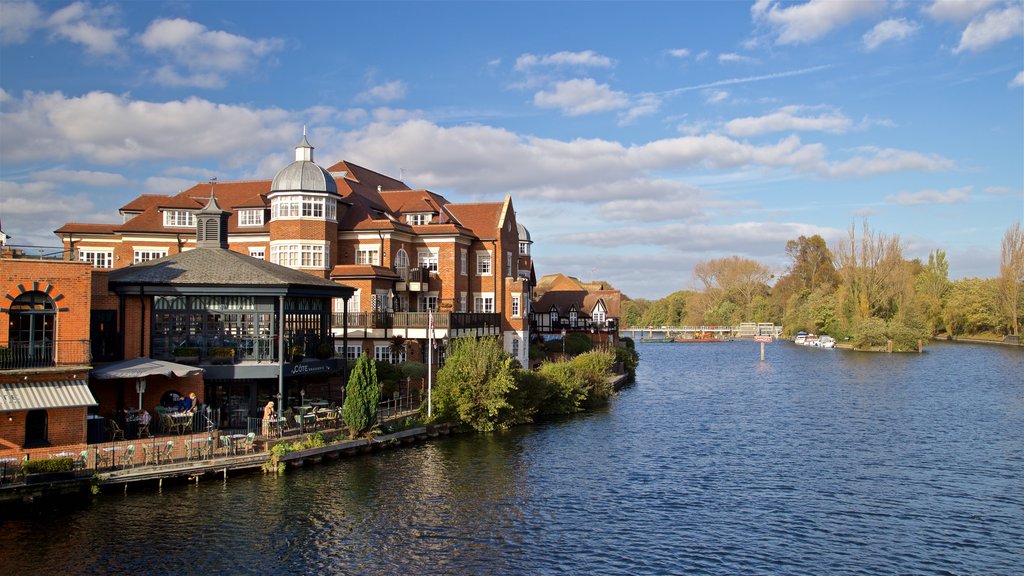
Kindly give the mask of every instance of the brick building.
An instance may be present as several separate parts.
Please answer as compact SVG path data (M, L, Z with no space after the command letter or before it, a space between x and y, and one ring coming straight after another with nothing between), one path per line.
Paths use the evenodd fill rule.
M91 267L86 263L40 258L19 257L10 249L0 252L0 320L4 328L0 331L0 458L15 454L19 459L26 453L56 451L57 447L78 445L86 442L88 408L98 404L88 388L88 374L91 367L90 333Z
M618 329L622 297L621 293L602 282L587 283L563 274L554 274L542 277L538 283L531 321L533 331L540 336L560 336L570 333L584 333L590 335L595 344L605 344L618 345Z
M279 171L273 180L201 183L176 195L141 195L121 208L122 224L67 223L56 231L72 259L90 263L98 270L119 269L189 251L196 246L195 220L215 189L216 201L227 213L224 226L229 250L353 287L353 296L334 300L331 326L336 354L352 360L364 352L384 361L424 360L429 311L442 357L445 338L462 335L491 335L501 337L505 349L527 365L529 332L528 314L534 278L528 238L523 241L511 198L491 203L453 204L434 192L412 189L400 181L343 160L326 169L313 162L313 148L305 138L296 148L295 161ZM125 341L126 356L146 353L145 345Z

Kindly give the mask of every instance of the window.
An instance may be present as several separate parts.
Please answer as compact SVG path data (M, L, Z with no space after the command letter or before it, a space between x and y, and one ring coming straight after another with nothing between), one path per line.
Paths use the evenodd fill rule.
M362 354L362 345L354 345L350 344L346 353L342 344L335 344L335 356L340 357L344 357L351 361L357 360Z
M305 196L293 195L273 198L271 208L271 216L272 220L280 219L313 218L331 220L336 220L336 199L317 196Z
M411 225L424 225L430 223L430 214L422 213L416 214L408 214L406 217L406 222Z
M113 262L113 250L108 250L79 249L79 260L91 263L94 268L112 268Z
M377 265L379 262L379 248L376 247L368 248L359 247L356 252L356 257L355 264L372 265Z
M593 310L592 318L593 324L598 325L603 325L605 321L606 317L605 311L602 307L598 306Z
M491 256L490 252L477 252L477 276L486 276L491 275Z
M574 307L569 310L569 321L570 327L576 327L577 323L577 312Z
M428 311L437 311L438 303L438 297L437 293L430 293L428 294L424 294L420 296L419 307L419 311L423 312Z
M520 345L519 338L513 336L511 344L511 355L516 358L518 358Z
M460 249L460 273L464 276L468 275L467 253L467 249Z
M239 227L245 227L262 226L264 223L264 209L244 209L239 211Z
M195 217L193 211L181 210L167 210L163 212L165 227L195 227Z
M474 312L479 313L494 313L494 299L493 294L488 294L475 297L474 300Z
M552 308L549 314L550 322L552 327L556 327L559 325L560 315L557 309Z
M261 246L262 247L250 247L248 250L249 256L255 258L262 260L265 260L265 247Z
M512 276L512 252L506 252L506 264L505 277Z
M409 260L406 251L400 248L397 253L394 260L394 264L396 271L403 281L408 280L409 270Z
M271 262L292 268L324 268L326 260L326 246L310 244L279 244L271 246Z
M432 272L438 272L438 248L424 248L417 251L419 266L428 268Z
M375 343L374 350L375 354L374 355L375 359L379 361L397 364L405 361L406 355L404 351L392 351L392 343Z
M348 313L351 315L359 312L360 300L360 290L356 290L353 295L349 300L348 309ZM334 299L333 310L335 314L342 314L344 311L344 299L338 298Z
M460 294L460 301L459 299L460 307L460 312L468 312L467 301L467 296L464 292Z
M7 346L13 358L26 362L25 367L49 366L53 364L56 311L55 303L46 293L39 291L29 291L21 294L11 302L9 313L8 341Z
M511 307L511 311L512 317L516 317L516 318L520 317L520 295L512 295Z
M166 248L160 249L155 248L151 249L135 249L134 252L133 263L139 263L164 257L167 255L168 251Z
M529 254L529 243L525 242L520 242L519 245L519 254L524 256L528 256Z

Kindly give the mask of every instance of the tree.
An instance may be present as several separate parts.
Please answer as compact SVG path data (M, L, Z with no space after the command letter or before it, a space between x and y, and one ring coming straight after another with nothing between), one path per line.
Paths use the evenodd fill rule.
M371 428L376 420L378 405L380 398L380 387L377 378L375 361L364 353L357 361L349 377L342 414L345 423L353 437L363 434Z
M757 261L737 256L699 262L694 266L694 276L704 285L703 297L689 304L689 310L700 315L692 320L718 324L728 324L743 320L753 315L752 305L756 297L768 293L767 283L772 277L770 269Z
M964 278L951 283L943 313L943 318L947 332L951 336L966 334L974 334L992 330L1001 323L998 302L998 279Z
M791 240L786 244L785 251L792 261L788 274L797 279L797 289L802 290L814 290L820 287L832 288L837 281L835 267L833 261L833 256L824 239L819 234L809 237L801 236L796 240Z
M497 338L480 338L464 337L450 340L445 365L437 374L437 380L433 399L438 419L469 426L478 431L488 431L500 428L506 428L517 422L517 414L510 400L516 389L512 358L502 350Z
M930 253L928 263L917 276L915 283L915 304L928 328L931 334L938 332L944 325L942 314L944 302L949 286L948 274L949 264L946 259L945 252L941 250L936 250Z
M850 225L848 240L841 242L836 254L837 269L840 282L840 305L845 320L849 323L872 317L888 320L895 316L912 296L913 290L911 269L909 263L903 258L901 241L898 235L891 236L872 231L865 220L862 229L862 235L858 240L855 227Z
M999 290L999 304L1002 313L1006 318L1014 336L1019 336L1019 319L1021 315L1021 293L1024 288L1024 247L1024 230L1019 222L1007 229L1002 241L1000 265Z

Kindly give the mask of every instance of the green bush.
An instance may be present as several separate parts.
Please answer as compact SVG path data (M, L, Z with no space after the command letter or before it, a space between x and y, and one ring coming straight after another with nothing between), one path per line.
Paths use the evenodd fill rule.
M180 357L198 357L200 354L200 350L195 347L178 347L173 350L172 355Z
M895 320L891 320L887 326L887 336L893 343L893 351L902 352L916 351L918 348L918 340L927 337L928 333L927 329L919 326L915 327L899 322Z
M560 415L571 414L579 411L587 395L585 384L581 376L577 374L569 362L550 362L542 365L538 371L539 377L546 383L548 390L546 400L539 410L542 415Z
M621 337L619 340L621 346L629 350L635 350L635 343L632 337Z
M615 347L615 361L622 363L624 372L628 375L630 379L635 378L635 372L639 362L639 355L633 348L623 347Z
M43 473L68 472L73 471L73 458L69 457L63 457L59 458L52 458L26 461L23 466L24 474Z
M342 412L343 419L353 437L363 434L370 429L375 422L381 390L377 377L375 361L364 354L357 361L350 375L346 390L346 396Z
M593 341L587 334L573 333L566 336L565 341L565 353L571 356L576 356L591 351L593 348Z
M479 338L466 337L453 339L449 343L445 366L438 372L433 397L437 419L467 426L479 431L487 431L508 427L515 423L517 410L508 402L516 387L511 357L504 352L497 338Z
M399 366L399 370L402 375L407 378L425 378L427 375L427 367L424 363L416 361L404 361Z
M868 350L872 349L885 348L888 339L886 334L887 328L885 321L879 318L871 317L856 322L852 328L852 336L854 348Z
M572 368L584 383L586 394L584 401L585 407L592 407L606 403L611 396L613 392L609 379L613 373L613 368L615 360L615 354L609 351L591 351L578 356L571 361Z
M228 347L210 347L208 351L209 356L216 357L235 357L235 349Z
M547 351L546 351L543 343L531 342L529 345L529 359L532 361L541 361L547 359Z

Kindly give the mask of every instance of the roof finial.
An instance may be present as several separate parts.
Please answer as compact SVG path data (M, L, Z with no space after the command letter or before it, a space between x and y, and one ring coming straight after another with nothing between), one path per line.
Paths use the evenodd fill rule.
M307 135L307 127L304 123L303 128L303 136L306 137Z
M214 188L217 181L217 177L216 176L209 178L210 184L211 182L210 196L211 200L215 198L214 193Z

